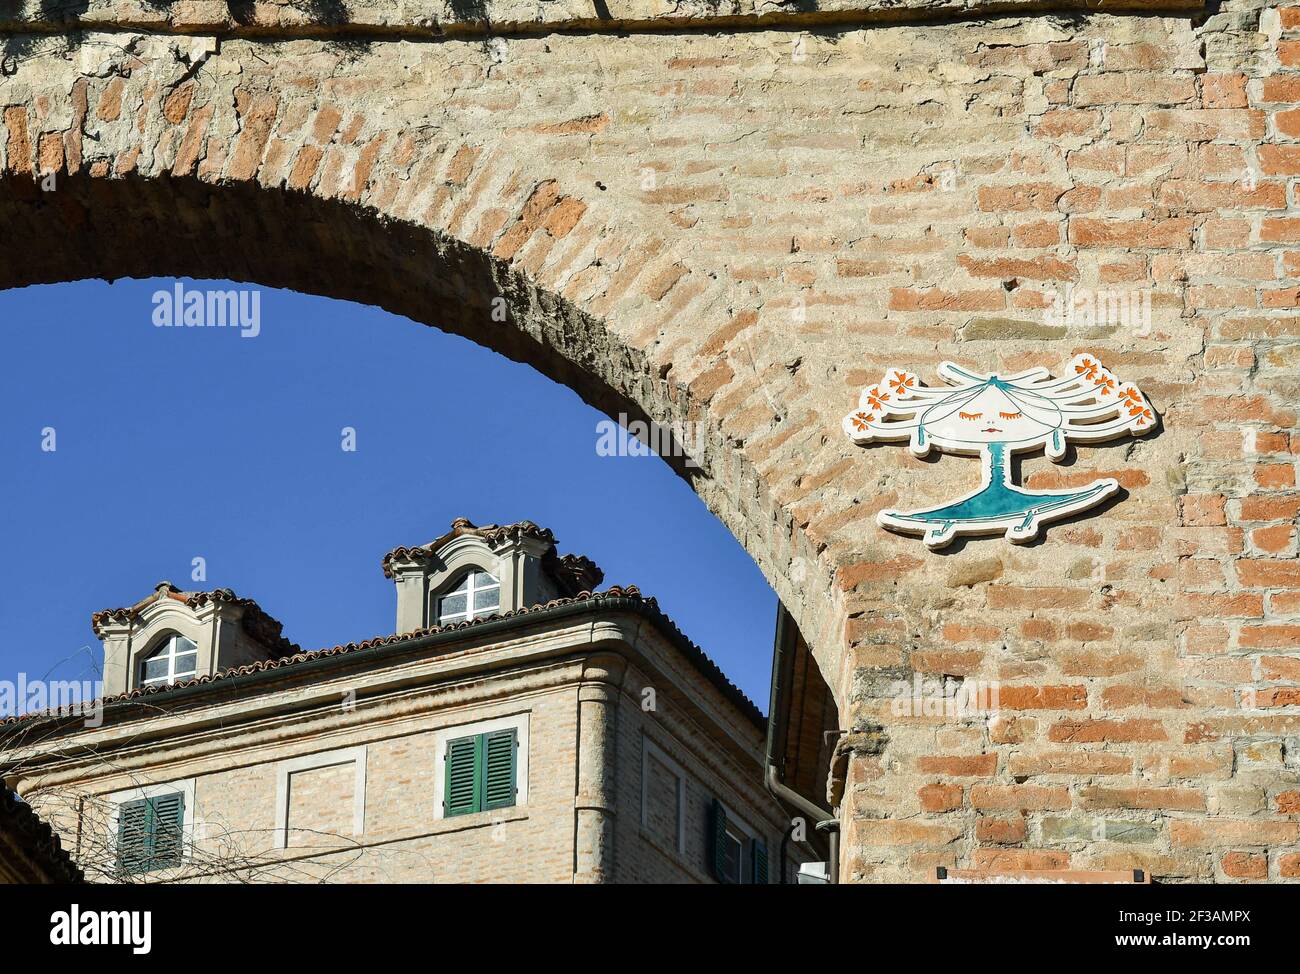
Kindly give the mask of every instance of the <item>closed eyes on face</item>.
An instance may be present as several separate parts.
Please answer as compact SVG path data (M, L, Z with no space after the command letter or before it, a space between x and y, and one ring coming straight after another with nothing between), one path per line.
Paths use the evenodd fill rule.
M1018 419L1022 414L1018 412L999 412L1000 418L1008 420Z
M961 419L972 420L976 420L982 417L982 412L973 413L959 412L958 414Z

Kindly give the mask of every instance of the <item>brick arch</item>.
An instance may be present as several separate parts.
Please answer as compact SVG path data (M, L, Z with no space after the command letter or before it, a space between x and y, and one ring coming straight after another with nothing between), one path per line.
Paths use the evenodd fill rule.
M53 58L28 99L5 107L0 213L9 246L24 259L0 264L0 288L90 278L177 276L229 279L370 304L459 335L537 369L609 415L704 426L706 448L691 463L665 458L745 547L817 645L829 674L842 626L829 596L833 565L819 572L813 548L722 422L727 414L753 412L758 383L719 405L737 373L721 352L754 314L734 308L718 276L675 257L670 224L642 226L622 215L600 181L557 176L541 150L604 127L609 118L599 112L524 132L513 126L450 136L391 126L358 96L302 98L293 78L270 76L252 84L205 74L206 54L184 64L174 39L144 41L107 76L88 76ZM419 386L421 376L394 376L398 386Z

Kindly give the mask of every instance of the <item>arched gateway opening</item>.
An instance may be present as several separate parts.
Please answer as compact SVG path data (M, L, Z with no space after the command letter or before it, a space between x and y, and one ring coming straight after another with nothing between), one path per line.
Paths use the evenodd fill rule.
M349 202L249 181L214 185L193 177L106 177L53 169L52 189L42 189L40 178L8 172L0 182L0 214L14 253L26 256L0 268L0 289L92 278L176 277L233 280L368 304L462 336L533 368L576 391L586 402L621 421L644 421L660 428L652 445L753 555L767 577L789 587L810 631L834 632L833 601L806 598L812 561L800 532L769 500L759 475L711 419L707 401L674 380L673 364L658 365L568 298L549 292L487 250ZM777 623L767 783L804 828L834 819L821 800L839 721L833 696L794 614L782 605ZM537 232L559 242L568 228L554 234L555 211L565 203L550 187L536 186L523 206ZM802 845L835 856L838 845L815 832ZM395 376L397 392L416 392L429 376Z
M789 595L804 591L812 572L804 565L802 586L789 580L791 564L807 543L773 503L752 465L734 450L736 439L718 429L705 396L693 395L690 382L679 382L674 363L632 346L603 319L541 286L488 250L347 201L243 181L214 185L193 177L103 178L58 172L56 190L45 192L31 176L8 174L0 185L0 213L12 253L24 256L0 266L0 288L79 279L170 276L236 280L369 304L456 334L538 369L612 417L657 424L663 429L663 457L737 537L779 592L783 590L806 632L829 632L832 627L823 608ZM531 221L529 232L559 243L564 233L551 237L566 200L547 184L536 184L525 200L521 226ZM674 430L701 429L696 450L672 436ZM422 379L416 375L397 378L400 385L416 391Z

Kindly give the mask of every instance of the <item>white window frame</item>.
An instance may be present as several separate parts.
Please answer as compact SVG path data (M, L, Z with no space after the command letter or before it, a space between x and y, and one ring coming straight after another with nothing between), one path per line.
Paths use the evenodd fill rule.
M436 624L440 625L471 620L500 612L501 600L501 587L499 578L483 568L475 566L470 568L456 579L455 586L444 591L435 598L435 610ZM461 584L465 584L466 608L464 612L453 613L449 616L445 615L442 609L443 600L447 597L461 594ZM475 608L475 594L495 588L498 593L495 606L479 609ZM485 576L493 581L489 584L475 584L481 576Z
M140 657L137 663L137 683L138 687L171 685L182 679L190 679L197 676L198 660L198 646L196 641L177 632L173 632L163 640L156 644L148 654ZM161 658L168 659L167 676L158 678L144 679L144 671L146 664ZM177 656L194 655L194 670L179 674L176 669ZM177 653L177 644L182 640L194 648Z
M108 825L115 856L119 829L120 808L128 802L180 792L184 795L184 806L182 822L182 862L190 857L196 840L195 779L191 778L157 784L153 784L126 789L108 794L105 800L111 807Z
M649 758L653 757L668 768L676 777L677 832L675 848L679 856L686 855L686 772L677 762L647 736L643 734L641 789L641 828L649 832L648 782Z
M746 850L752 841L746 842L747 838L742 830L731 825L729 820L725 832L727 838L733 841L737 847L736 860L737 873L732 883L736 885L747 884L746 868L747 862Z
M355 768L353 811L353 838L360 839L364 834L365 820L367 745L359 745L354 747L308 755L279 762L276 766L276 816L273 848L281 850L288 848L290 778L294 773L354 763Z
M435 757L434 792L434 816L439 820L472 822L482 815L497 816L510 813L527 805L528 799L529 743L530 711L509 716L447 727L434 731L433 750ZM448 817L444 810L447 746L453 740L513 728L516 733L516 801L514 806Z
M740 876L739 885L753 884L751 865L752 845L759 837L759 833L743 819L738 816L730 805L718 797L727 818L727 833L740 842Z

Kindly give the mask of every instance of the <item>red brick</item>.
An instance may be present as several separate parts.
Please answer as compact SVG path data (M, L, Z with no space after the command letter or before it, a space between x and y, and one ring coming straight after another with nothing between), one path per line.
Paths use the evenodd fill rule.
M1226 500L1223 495L1213 494L1191 494L1180 497L1179 504L1182 524L1193 526L1220 526L1226 524L1225 506Z
M1244 108L1248 106L1245 75L1241 73L1204 74L1200 78L1202 103L1206 109L1218 108Z
M1270 608L1273 613L1279 615L1300 615L1300 592L1278 592L1270 595L1269 600Z
M1019 843L1025 840L1027 833L1027 820L1022 816L1011 818L999 818L983 816L976 819L976 841L995 843Z
M1300 588L1300 560L1275 560L1259 559L1257 560L1239 560L1234 565L1240 584L1246 587L1281 588Z
M1047 752L1037 754L1014 751L1008 759L1008 772L1014 776L1025 776L1041 774L1104 775L1129 774L1133 768L1133 759L1125 755L1096 751L1071 750Z
M976 755L930 756L922 756L917 759L917 770L926 774L934 774L958 777L980 777L993 775L997 769L997 756L994 752Z
M1262 111L1245 109L1158 109L1147 113L1144 134L1150 140L1165 140L1205 142L1216 141L1239 141L1245 139L1263 139L1267 130L1266 114Z
M1124 720L1106 719L1090 719L1058 722L1049 729L1048 738L1053 741L1075 743L1111 742L1155 742L1168 740L1168 736L1161 722L1153 719L1132 718Z
M1300 307L1300 288L1284 288L1280 289L1272 289L1261 292L1260 297L1260 306L1266 308L1284 308L1291 309Z
M1239 879L1267 879L1267 856L1259 853L1237 852L1231 852L1224 855L1221 860L1221 865L1226 876Z
M1274 75L1264 79L1262 90L1262 101L1267 102L1277 103L1294 102L1300 102L1300 76L1292 75Z
M928 674L944 674L956 676L972 675L978 671L985 656L982 652L932 652L913 652L910 658L911 665L918 672Z
M949 642L988 642L1000 639L1003 631L996 626L978 625L966 625L954 623L945 623L943 630L943 638Z
M1014 186L983 186L978 189L978 204L980 209L987 212L1030 211L1028 210L1054 210L1058 199L1070 188L1040 183L1033 183Z
M306 143L299 151L295 160L287 181L288 187L292 189L305 189L310 183L316 171L324 150Z
M17 173L31 174L33 170L32 147L28 131L27 111L23 106L11 106L4 109L4 117L7 130L6 155L6 164L8 169Z
M1300 217L1269 217L1261 220L1260 239L1264 242L1272 242L1293 243L1300 242Z
M981 259L959 254L958 263L973 277L1005 279L1022 279L1036 281L1074 281L1078 279L1078 270L1071 262L1048 256L1029 258L997 258ZM1056 234L1055 226L1051 225L1052 235Z
M1079 795L1081 806L1085 808L1122 808L1126 809L1200 811L1206 808L1205 794L1192 789L1163 787L1146 787L1114 788L1093 786L1081 789Z
M1300 515L1300 497L1265 497L1251 496L1243 499L1241 505L1241 518L1245 521L1257 521L1290 520Z
M1300 145L1260 145L1257 150L1257 154L1262 172L1266 175L1300 175Z
M173 124L178 124L183 121L188 112L195 89L195 83L190 81L172 90L164 99L162 112L167 121Z
M64 159L64 148L63 139L60 133L49 132L41 135L38 141L38 173L43 174L56 173L62 170Z
M937 783L924 786L918 790L921 807L924 811L936 813L946 812L960 808L963 803L963 788L959 785L946 785Z
M1300 706L1300 687L1273 687L1254 690L1253 695L1253 705L1258 708L1265 709Z
M986 311L1003 310L1006 306L1006 293L1001 290L986 290L948 291L941 288L911 288L899 287L890 289L889 306L890 310L907 311Z
M1238 645L1243 648L1279 648L1300 646L1300 625L1275 624L1258 626L1243 626L1239 632Z
M1070 863L1070 853L1058 851L1018 849L986 849L975 849L973 861L976 868L994 871L1051 870L1068 868Z
M867 820L855 823L855 832L862 845L869 847L893 847L915 845L943 845L955 840L963 831L960 827L941 820L930 822L911 820Z
M1279 525L1271 527L1261 528L1251 531L1251 540L1254 547L1259 550L1270 553L1280 553L1292 547L1295 539L1295 528L1290 525Z
M1085 686L1004 686L999 686L997 699L999 708L1011 710L1066 710L1085 709L1087 705L1087 691Z
M1023 811L1052 810L1062 810L1070 807L1069 791L1063 786L1014 785L972 785L970 795L971 805L977 809L1015 809Z
M1117 710L1138 707L1155 710L1162 709L1181 709L1188 706L1188 701L1183 690L1175 686L1166 687L1125 684L1118 684L1106 688L1103 692L1101 698L1102 705L1108 710Z
M1275 802L1277 810L1280 814L1286 814L1291 815L1300 814L1300 791L1291 790L1279 793L1275 797Z
M1287 205L1285 184L1278 182L1261 182L1253 189L1248 190L1236 182L1201 182L1193 180L1169 180L1160 186L1159 200L1161 204L1178 209L1211 212L1223 209L1233 210L1252 209L1285 209Z
M1194 100L1196 93L1195 80L1188 76L1178 76L1165 73L1129 73L1108 72L1100 74L1080 76L1074 83L1074 104L1082 106L1118 105L1122 104L1167 105L1186 103Z
M1171 249L1184 250L1190 248L1193 225L1190 219L1107 220L1081 217L1071 219L1069 229L1069 240L1077 246L1086 247L1126 247L1150 249Z
M1237 820L1229 819L1175 820L1170 823L1170 837L1173 848L1206 848L1240 846L1259 848L1277 845L1293 845L1300 837L1300 826L1295 823L1252 819Z
M1034 133L1041 138L1058 138L1062 136L1081 136L1089 134L1100 126L1103 117L1100 111L1091 110L1054 109L1041 115L1034 124Z
M240 113L241 130L230 160L228 171L229 178L239 180L252 178L260 167L262 156L272 128L278 108L278 102L274 95L260 94L251 99Z
M1300 137L1300 108L1278 112L1275 116L1275 123L1279 133L1292 138Z
M1249 369L1255 366L1255 356L1253 348L1246 346L1237 346L1219 345L1207 347L1205 353L1205 368L1215 369L1222 368ZM1184 504L1187 498L1183 498Z
M1254 469L1254 480L1263 489L1279 490L1294 487L1296 483L1296 469L1293 463L1282 463L1280 464L1259 464Z

